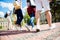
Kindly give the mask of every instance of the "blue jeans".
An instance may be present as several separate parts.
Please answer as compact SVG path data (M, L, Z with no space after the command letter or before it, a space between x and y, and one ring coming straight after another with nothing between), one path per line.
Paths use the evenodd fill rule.
M30 16L30 24L32 27L33 29L34 25L34 20L35 14L33 12Z

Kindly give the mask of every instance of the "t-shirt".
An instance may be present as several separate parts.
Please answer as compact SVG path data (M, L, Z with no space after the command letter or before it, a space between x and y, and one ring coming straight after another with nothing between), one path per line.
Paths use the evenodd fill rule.
M31 7L30 5L27 9L27 11L29 15L33 13L35 14L36 10L36 8Z

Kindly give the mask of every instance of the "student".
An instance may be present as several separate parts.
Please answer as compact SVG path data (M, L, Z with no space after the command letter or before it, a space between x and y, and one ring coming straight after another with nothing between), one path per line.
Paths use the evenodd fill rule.
M30 17L30 24L32 25L32 29L34 29L34 20L35 16L36 6L31 5L30 3L31 2L27 0L27 10L28 14Z
M37 26L37 30L41 29L40 28L40 14L38 13L41 13L43 7L44 8L47 20L48 23L50 28L51 29L55 28L54 24L52 27L52 16L50 10L50 5L49 4L50 0L35 0L36 6L36 18L37 24L36 22Z
M6 15L5 13L5 18L7 18L8 24L8 30L14 30L12 23L10 16L10 11L7 11Z
M18 27L20 27L18 30L23 30L20 28L22 28L21 25L21 21L22 23L23 16L20 3L16 0L15 1L13 4L15 9L15 14L17 15L17 19L16 23Z

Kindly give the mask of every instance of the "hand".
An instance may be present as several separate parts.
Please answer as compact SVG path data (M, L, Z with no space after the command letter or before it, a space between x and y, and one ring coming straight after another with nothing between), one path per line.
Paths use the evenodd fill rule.
M52 0L49 0L49 2L52 2Z

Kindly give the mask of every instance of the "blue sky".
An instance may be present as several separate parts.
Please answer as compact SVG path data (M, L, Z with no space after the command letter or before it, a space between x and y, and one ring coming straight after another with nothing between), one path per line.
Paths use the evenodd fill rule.
M0 15L2 11L4 14L10 9L12 8L8 6L12 6L12 3L15 1L13 0L0 0ZM26 0L22 0L22 7L23 9L26 5Z

